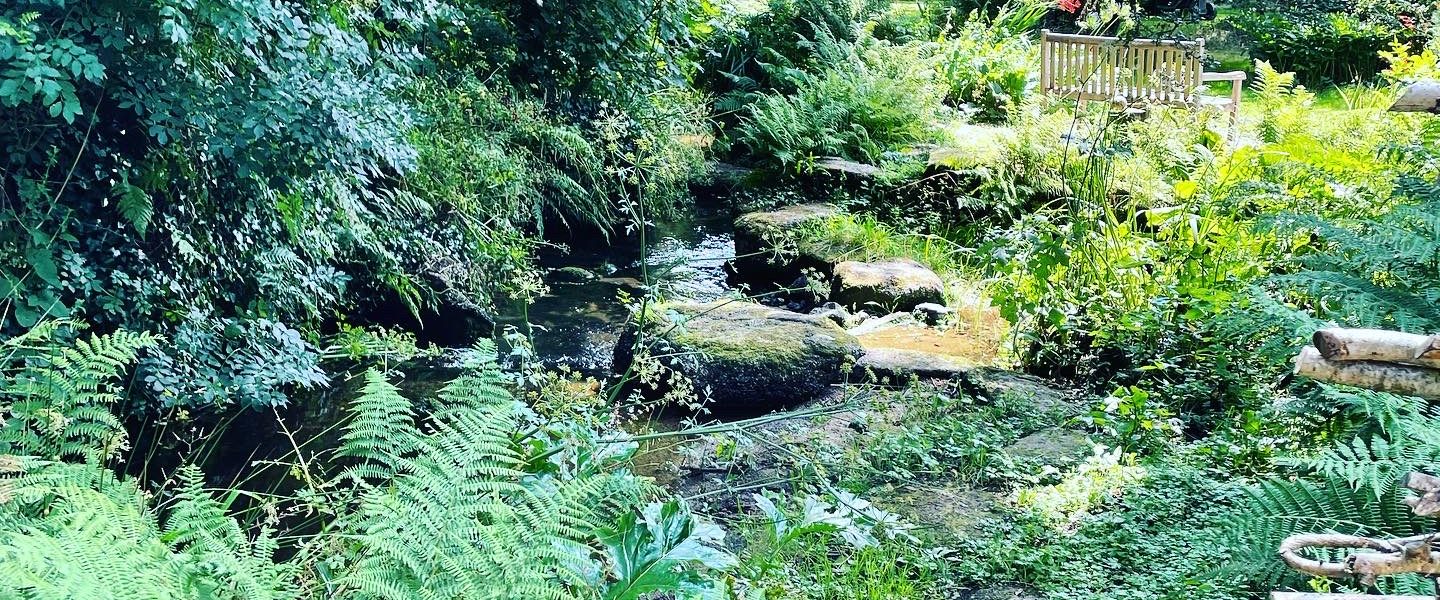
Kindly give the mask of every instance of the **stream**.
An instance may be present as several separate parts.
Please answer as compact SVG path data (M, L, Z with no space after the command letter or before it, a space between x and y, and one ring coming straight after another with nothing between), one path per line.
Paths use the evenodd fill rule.
M734 290L727 282L725 263L735 255L731 210L714 202L698 201L687 205L677 217L649 227L643 249L637 236L608 240L598 236L588 240L571 241L569 249L548 249L539 256L540 265L547 270L546 282L550 293L529 302L512 302L503 309L499 322L528 334L539 362L552 369L565 368L602 379L611 369L614 346L631 311L620 299L622 292L637 298L642 294L647 274L664 300L712 301L731 295ZM575 268L589 272L589 279L577 280Z
M582 239L567 241L569 247L547 246L537 259L545 270L548 293L529 302L512 302L500 308L497 329L512 327L530 336L537 360L550 369L565 368L602 379L610 373L615 344L631 312L621 300L622 292L638 298L648 277L665 300L709 301L732 295L724 263L734 256L732 213L726 206L701 200L687 205L678 216L648 228L643 248L638 236ZM285 494L295 493L301 483L291 475L295 447L300 444L306 457L339 444L348 401L361 391L363 373L336 373L328 387L298 394L292 404L272 410L219 410L213 417L193 420L173 413L130 422L134 448L167 448L149 457L136 456L127 461L133 476L173 472L179 456L202 466L211 485ZM393 381L408 398L428 398L459 372L460 349L449 349L437 357L410 361L394 368ZM673 430L679 418L669 417L649 425ZM578 279L576 268L588 273Z

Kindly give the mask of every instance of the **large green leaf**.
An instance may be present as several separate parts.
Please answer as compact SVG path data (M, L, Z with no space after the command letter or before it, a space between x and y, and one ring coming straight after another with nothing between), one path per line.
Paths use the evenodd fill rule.
M723 572L736 564L735 557L720 547L723 542L724 533L718 526L695 519L681 501L673 500L649 505L638 515L632 512L621 517L615 528L601 532L601 540L609 552L617 578L607 589L604 597L608 600L636 600L652 593L666 592L679 594L683 597L705 597L716 595L714 582L704 577L699 568Z

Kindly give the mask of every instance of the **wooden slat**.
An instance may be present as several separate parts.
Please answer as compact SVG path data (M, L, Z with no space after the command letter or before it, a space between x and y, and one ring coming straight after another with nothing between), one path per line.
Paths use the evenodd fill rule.
M1203 52L1203 41L1143 40L1127 41L1109 37L1057 34L1043 29L1041 36L1041 84L1044 91L1071 98L1109 100L1119 95L1129 99L1176 105L1197 105L1201 74L1200 57Z
M1125 40L1115 37L1055 33L1051 32L1048 37L1057 41L1089 45L1110 42L1120 42L1135 46L1194 46L1198 41L1182 40L1163 40L1140 38Z
M1050 59L1052 41L1049 39L1050 31L1046 29L1041 30L1040 67L1040 87L1043 93L1053 90L1053 81L1051 80Z

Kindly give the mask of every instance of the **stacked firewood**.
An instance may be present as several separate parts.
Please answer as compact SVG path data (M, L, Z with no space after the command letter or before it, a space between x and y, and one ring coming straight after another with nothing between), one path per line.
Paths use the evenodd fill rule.
M1311 345L1304 348L1295 360L1295 374L1322 381L1387 392L1440 400L1440 337L1381 330L1332 328L1315 331ZM1278 550L1281 559L1291 568L1310 575L1324 577L1357 577L1364 585L1373 586L1378 577L1409 573L1433 577L1440 576L1440 533L1388 539L1336 534L1299 534L1285 538ZM1435 516L1440 513L1440 478L1424 473L1412 472L1400 484L1417 494L1403 500L1417 516ZM1346 600L1364 598L1407 600L1429 600L1419 596L1366 596L1286 592L1274 592L1271 600ZM1361 549L1337 562L1305 555L1317 549Z
M1312 338L1313 345L1305 347L1294 360L1296 374L1316 380L1393 393L1440 400L1440 336L1412 334L1385 330L1332 328L1316 331Z

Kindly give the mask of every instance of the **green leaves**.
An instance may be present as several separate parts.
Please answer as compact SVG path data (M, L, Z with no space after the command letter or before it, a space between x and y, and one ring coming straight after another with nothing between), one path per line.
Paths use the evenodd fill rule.
M605 600L637 600L659 592L683 593L687 597L705 596L715 593L713 583L700 576L695 569L701 567L717 571L726 571L736 564L736 558L722 549L724 534L717 526L697 520L680 500L673 500L663 503L651 503L638 516L633 512L623 515L613 529L602 530L600 538L607 550L618 580L609 585L604 595Z
M154 208L150 195L143 189L130 183L126 174L120 183L115 186L114 194L117 202L117 207L122 217L128 221L142 238L145 236L154 212Z
M70 340L81 326L70 322L59 321L40 325L0 344L0 413L8 415L0 424L0 453L37 456L55 460L80 457L92 460L103 460L123 444L124 431L110 409L119 399L120 377L132 366L143 349L152 348L160 341L155 336L121 331L106 335Z

